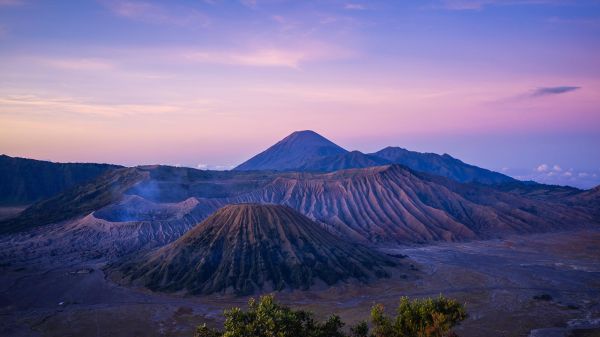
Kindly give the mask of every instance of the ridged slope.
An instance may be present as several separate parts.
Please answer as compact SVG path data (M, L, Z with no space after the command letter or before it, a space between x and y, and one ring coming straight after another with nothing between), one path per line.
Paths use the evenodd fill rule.
M441 177L436 181L396 165L343 171L326 174L297 173L279 177L264 188L233 198L232 202L261 202L287 205L312 218L331 226L332 230L345 237L373 242L420 242L492 237L510 233L526 233L570 228L591 221L589 216L565 206L527 199L507 193L498 192L484 186L459 184Z
M285 173L236 171L222 172L211 172L180 168L150 167L115 170L91 183L63 193L51 199L35 204L18 217L0 224L3 231L18 231L87 215L97 210L96 216L108 222L128 221L145 223L139 236L132 232L124 236L143 242L155 235L151 231L164 232L166 222L174 233L181 233L226 204L237 203L267 203L287 205L328 227L329 231L343 238L375 243L396 243L442 241L497 237L508 234L565 230L598 223L599 219L592 192L578 194L567 200L540 200L505 192L481 184L462 184L449 179L418 173L398 165L345 170L329 173ZM192 208L180 208L178 204L192 196L199 202ZM102 233L102 240L112 240L109 233ZM152 203L130 197L126 195L137 195ZM168 241L178 237L168 233ZM174 229L180 222L183 229Z
M374 277L387 277L384 267L396 265L390 258L358 245L345 242L324 230L321 226L288 207L277 205L237 204L223 207L173 243L124 265L112 266L111 270L119 270L125 278L134 283L143 285L153 290L166 291L184 291L195 294L206 294L216 292L232 292L238 294L249 294L259 290L281 290L287 288L307 289L320 280L329 286L341 280L354 279L366 281Z

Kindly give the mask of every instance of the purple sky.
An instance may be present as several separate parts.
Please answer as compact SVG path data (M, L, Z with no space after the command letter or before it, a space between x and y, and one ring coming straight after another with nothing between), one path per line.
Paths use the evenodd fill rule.
M56 161L108 162L129 165L156 163L225 169L234 166L295 130L312 129L344 147L369 152L392 144L414 150L450 154L465 161L521 178L588 188L600 184L600 2L551 0L319 1L248 0L242 1L60 1L0 0L0 153Z

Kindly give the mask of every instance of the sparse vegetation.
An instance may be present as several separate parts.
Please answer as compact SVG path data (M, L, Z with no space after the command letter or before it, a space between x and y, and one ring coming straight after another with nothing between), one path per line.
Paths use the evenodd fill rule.
M390 317L385 314L383 305L379 304L375 305L371 310L372 336L377 337L434 337L453 336L451 329L467 317L464 307L456 301L451 299L446 298L440 295L438 298L418 299L410 301L407 297L402 297L395 317Z
M457 336L450 330L467 317L464 307L456 301L440 296L434 299L410 300L406 297L401 298L395 317L390 317L385 314L383 305L377 304L372 307L370 320L370 324L364 320L349 328L349 332L344 331L345 323L336 315L332 315L323 322L316 321L312 312L301 310L295 310L277 303L272 295L261 297L258 301L250 298L247 311L237 308L224 311L225 321L223 331L212 329L203 324L197 328L195 337L346 337L444 337Z

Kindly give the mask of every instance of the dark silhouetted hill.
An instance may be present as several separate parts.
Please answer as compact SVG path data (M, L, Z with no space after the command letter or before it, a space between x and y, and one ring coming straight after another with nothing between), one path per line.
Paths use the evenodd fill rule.
M0 205L21 205L30 204L34 202L54 196L76 185L90 181L108 171L120 167L115 165L86 163L58 163L0 155Z
M386 160L392 163L400 164L410 168L416 171L442 176L461 182L476 182L489 185L513 182L518 180L505 175L465 163L447 154L441 155L430 153L423 153L411 151L398 147L387 147L379 151L371 154L372 155Z

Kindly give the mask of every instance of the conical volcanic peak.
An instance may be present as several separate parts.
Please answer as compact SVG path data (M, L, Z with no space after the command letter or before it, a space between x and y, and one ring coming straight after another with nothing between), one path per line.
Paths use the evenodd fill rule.
M296 169L307 163L322 157L347 153L347 151L339 146L313 131L307 130L305 131L296 131L283 139L274 145L235 168L235 170L275 170L282 171Z
M134 260L140 261L117 267L126 279L157 291L185 291L196 294L205 294L217 292L248 294L261 290L266 291L289 289L307 289L316 284L331 285L344 280L354 279L365 282L374 278L389 276L384 267L391 267L397 264L391 258L362 246L345 242L326 231L318 224L287 206L252 204L237 204L223 207L176 241L166 247Z

